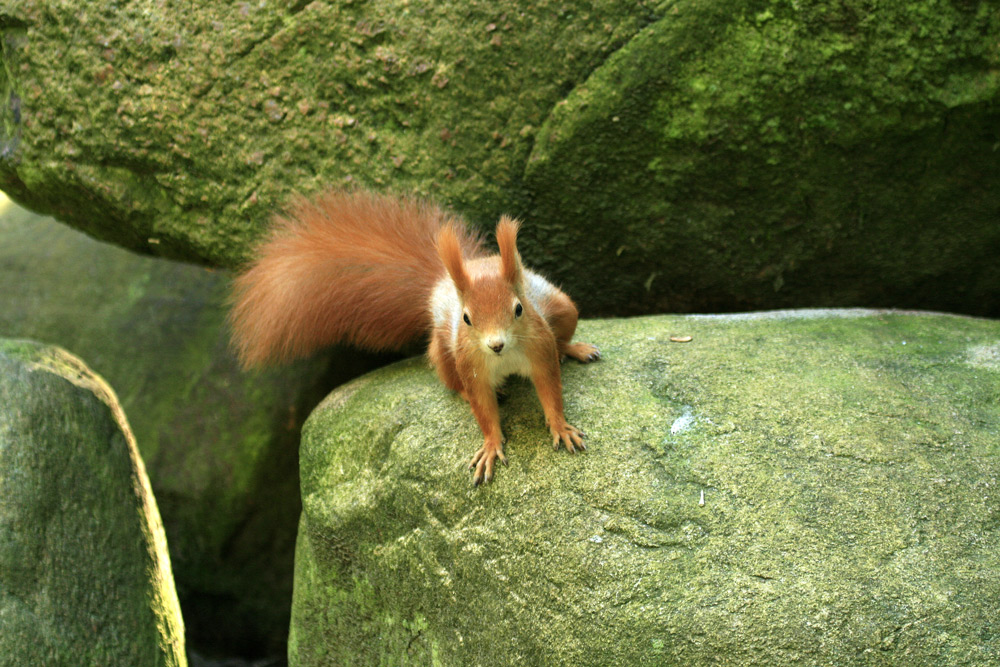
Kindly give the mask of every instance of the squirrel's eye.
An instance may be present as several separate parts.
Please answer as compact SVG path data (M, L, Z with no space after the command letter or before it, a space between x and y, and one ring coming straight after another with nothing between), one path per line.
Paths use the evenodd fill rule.
M515 307L515 317L517 318L521 316L523 312L523 308L521 304L517 303Z
M471 322L468 314L464 312L463 317L463 319L466 324L470 326L471 326Z

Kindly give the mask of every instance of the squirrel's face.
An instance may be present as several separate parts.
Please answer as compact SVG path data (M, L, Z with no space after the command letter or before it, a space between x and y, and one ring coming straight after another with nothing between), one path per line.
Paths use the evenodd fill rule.
M469 339L486 355L501 355L508 354L523 347L523 338L527 334L526 315L527 304L506 281L498 277L481 277L468 292L463 303L462 324Z

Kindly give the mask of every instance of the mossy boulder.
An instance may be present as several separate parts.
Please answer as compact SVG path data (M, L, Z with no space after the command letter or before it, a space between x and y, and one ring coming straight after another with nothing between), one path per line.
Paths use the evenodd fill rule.
M564 285L571 293L588 295L595 275L601 279L600 309L616 314L843 305L896 306L1000 316L1000 116L1000 14L991 2L910 2L746 2L719 1L677 3L594 70L545 120L526 165L525 185L532 194L532 224L525 227L528 248L552 245L559 250L538 263L542 269L587 266L587 271L565 271Z
M113 385L130 420L163 515L191 645L202 651L255 655L283 653L288 624L296 523L299 513L297 446L301 421L330 388L374 366L377 360L348 350L275 371L244 373L230 350L226 323L228 275L195 266L140 256L94 240L60 223L11 207L0 216L0 336L29 338L55 343L87 358L89 364Z
M289 194L353 184L432 196L486 228L503 212L526 218L524 256L567 288L590 314L731 310L794 305L893 305L999 314L1000 172L996 167L1000 132L1000 19L992 2L934 0L914 2L681 0L677 2L386 2L188 3L183 9L147 2L105 5L29 1L0 5L3 68L0 77L0 187L18 200L100 237L143 252L228 267L239 265Z
M0 340L0 609L0 665L113 665L185 667L184 631L161 521L145 470L120 404L106 383L77 358L61 349L24 341Z
M491 219L510 206L536 131L554 103L656 14L655 8L603 0L583 8L556 2L381 2L187 3L183 10L143 1L114 7L30 1L0 5L4 51L0 188L26 205L52 214L95 235L140 251L231 267L247 255L248 245L290 193L355 182L437 195L469 213Z
M409 664L474 665L529 664L618 665L657 664L755 664L978 665L995 663L1000 653L1000 519L996 470L1000 464L1000 322L943 315L865 311L793 311L744 316L663 317L582 322L579 336L602 347L603 359L594 365L563 364L567 418L590 435L588 451L574 456L552 449L529 383L512 383L501 411L509 463L485 487L473 488L465 465L481 438L467 405L444 389L420 359L389 366L339 388L314 412L305 426L301 451L303 511L298 541L290 665Z

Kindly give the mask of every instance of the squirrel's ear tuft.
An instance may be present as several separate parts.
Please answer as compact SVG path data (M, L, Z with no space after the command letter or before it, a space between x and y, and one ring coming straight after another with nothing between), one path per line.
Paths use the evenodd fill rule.
M505 215L501 217L496 229L496 235L501 261L501 269L504 280L513 287L521 284L523 272L521 261L516 245L517 235L520 224L517 220Z
M465 268L461 245L455 228L450 224L442 227L437 233L437 247L438 253L453 283L460 294L467 292L470 285L470 280Z

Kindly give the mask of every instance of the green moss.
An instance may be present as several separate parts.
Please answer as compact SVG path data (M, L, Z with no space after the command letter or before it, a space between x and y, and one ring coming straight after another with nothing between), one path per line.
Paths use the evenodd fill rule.
M184 631L160 517L133 438L118 401L109 387L77 358L60 349L22 341L4 342L0 344L0 489L5 500L0 511L0 577L5 582L0 595L0 615L4 625L0 640L0 652L10 664L113 664L185 666Z
M179 588L192 629L192 645L201 652L238 651L245 655L281 654L287 631L295 525L299 512L296 452L299 425L326 388L379 363L369 356L344 351L281 369L252 373L242 373L230 348L226 318L227 275L137 255L90 239L58 223L13 207L0 216L0 328L0 335L53 341L82 356L116 389L133 428L166 524Z
M588 452L575 457L550 448L539 408L528 383L513 382L501 411L509 464L486 488L473 488L464 465L482 438L465 404L442 388L418 359L381 370L334 392L307 422L301 450L303 504L293 616L291 664L427 664L434 654L445 664L770 664L832 663L972 665L990 661L998 649L989 632L1000 597L1000 526L992 498L1000 438L999 375L978 363L1000 339L996 321L865 311L795 311L749 317L664 317L582 322L580 337L602 347L601 363L563 366L567 418L589 434ZM677 333L694 337L688 344L669 341Z
M524 256L567 288L591 315L817 305L916 307L984 314L997 313L997 170L1000 19L989 2L754 1L618 3L535 2L375 3L207 4L179 12L21 2L5 16L3 60L7 103L0 106L6 152L0 159L0 187L22 202L133 250L227 267L238 266L290 194L349 184L426 195L450 205L486 229L503 212L526 218Z
M476 218L492 221L522 196L517 184L533 138L521 129L541 124L550 107L607 54L617 48L650 18L652 10L602 1L568 6L560 2L536 3L529 12L517 2L416 5L409 3L316 3L288 6L204 4L181 13L117 8L111 11L22 3L10 14L5 53L9 86L20 91L23 123L6 110L7 136L20 135L15 158L0 162L0 185L15 198L99 236L144 252L235 267L290 193L351 182L436 195Z
M789 4L680 3L609 58L546 120L526 167L526 183L533 194L532 220L553 222L526 228L529 259L555 274L564 266L588 266L588 272L563 272L565 286L592 312L705 311L814 304L908 305L980 313L995 312L995 263L990 262L1000 201L979 186L996 175L998 54L988 35L1000 35L1000 18L983 3L971 11L937 2L891 4L874 9L850 3ZM985 237L980 254L967 239ZM593 296L592 275L605 282ZM578 242L583 228L593 242Z

